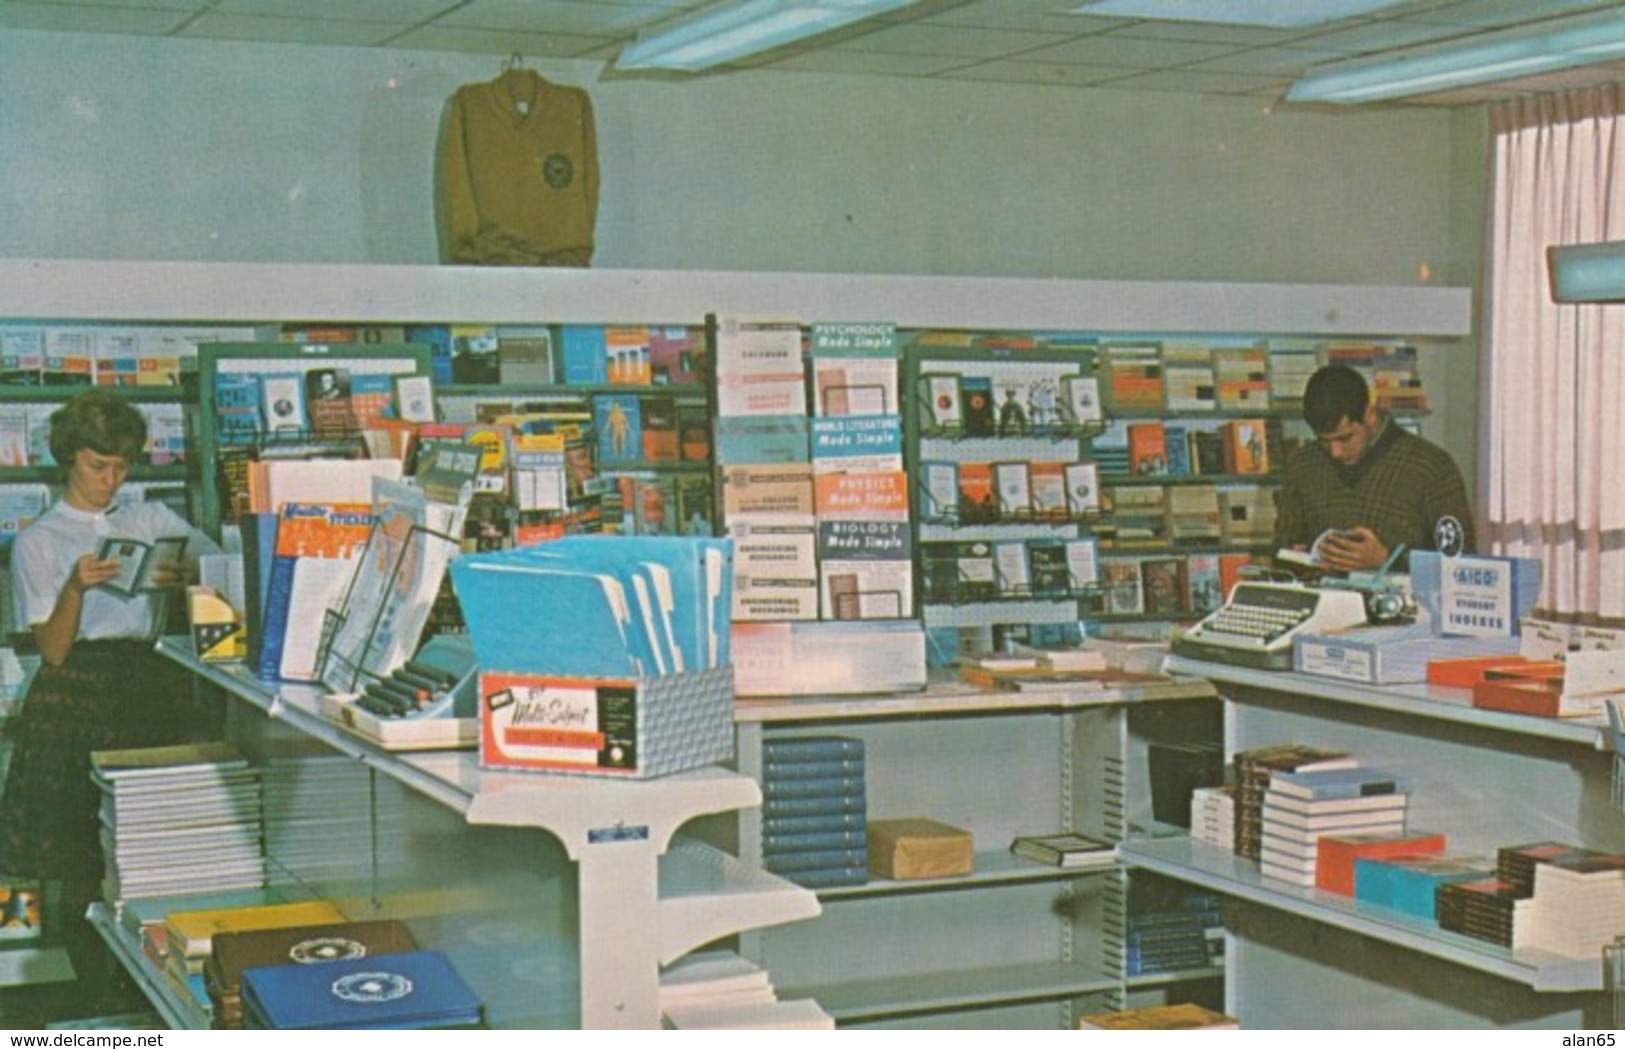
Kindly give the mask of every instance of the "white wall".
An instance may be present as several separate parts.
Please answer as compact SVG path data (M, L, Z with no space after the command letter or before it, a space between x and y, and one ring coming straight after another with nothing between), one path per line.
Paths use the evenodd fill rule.
M782 73L729 74L674 82L601 78L596 62L535 62L554 81L587 87L596 105L603 183L596 267L1119 279L1404 284L1477 284L1483 191L1483 117L1427 108L1273 112L1256 100ZM497 76L497 56L96 36L0 30L0 257L434 264L434 147L445 102L460 84ZM1476 368L1466 347L1424 358L1440 418L1428 426L1473 477Z
M1415 283L1420 265L1441 274L1450 253L1453 183L1448 115L1442 110L1270 114L1256 101L801 74L738 74L673 83L599 79L596 63L538 63L553 80L586 86L596 102L604 183L596 265L614 267L877 272L1169 279ZM443 104L459 84L497 75L496 56L0 31L0 256L414 263L434 262L433 153Z

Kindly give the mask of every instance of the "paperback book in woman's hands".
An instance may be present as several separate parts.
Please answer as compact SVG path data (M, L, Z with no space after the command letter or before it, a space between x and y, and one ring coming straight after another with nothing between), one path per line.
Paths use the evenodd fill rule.
M161 589L165 586L179 582L182 557L187 541L187 536L162 537L151 540L111 536L103 539L97 553L99 560L111 560L120 562L120 575L102 584L105 588L126 596L134 596L141 592ZM165 575L165 569L172 570L162 583L156 578Z

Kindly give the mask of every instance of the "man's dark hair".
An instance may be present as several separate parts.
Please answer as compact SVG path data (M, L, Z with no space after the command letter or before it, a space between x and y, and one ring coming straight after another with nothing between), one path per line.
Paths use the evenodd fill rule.
M49 448L58 465L65 470L72 465L80 449L90 449L101 455L122 457L133 464L144 454L147 432L146 420L136 408L111 391L93 388L77 395L50 416Z
M1325 434L1336 430L1344 420L1358 423L1363 422L1369 401L1369 390L1364 378L1351 368L1341 365L1328 365L1313 373L1305 389L1302 411L1305 420L1316 434Z

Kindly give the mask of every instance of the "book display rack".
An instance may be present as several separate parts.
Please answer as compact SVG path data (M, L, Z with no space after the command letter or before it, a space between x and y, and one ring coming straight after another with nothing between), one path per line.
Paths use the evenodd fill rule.
M1126 863L1223 894L1241 904L1228 938L1231 1009L1249 1026L1460 1028L1514 1026L1577 1029L1610 1023L1603 957L1572 958L1539 950L1510 949L1440 929L1437 923L1364 901L1262 877L1256 864L1214 846L1179 836L1131 841L1121 848ZM1494 856L1500 847L1533 840L1559 840L1614 853L1625 847L1625 834L1611 805L1611 737L1603 719L1554 719L1516 716L1472 707L1468 690L1436 685L1374 687L1297 674L1224 666L1174 657L1168 669L1211 679L1225 699L1231 744L1237 751L1290 741L1349 752L1366 764L1404 777L1411 784L1409 825L1445 834L1453 854ZM1383 1012L1376 1018L1356 1002L1380 985Z
M915 880L870 877L864 884L819 889L823 912L817 920L754 932L743 938L748 951L790 994L815 998L845 1027L1070 1027L1081 1012L1126 1006L1182 977L1131 978L1125 936L1129 874L1116 863L1066 868L1011 855L1013 838L1064 827L1109 843L1160 827L1151 809L1150 748L1218 734L1218 710L1208 683L1185 677L1090 691L992 692L957 683L940 684L914 696L801 698L788 703L742 703L736 710L739 768L757 778L774 744L836 736L862 741L869 819L916 817L948 822L971 833L974 860L971 874ZM740 822L742 859L762 854L764 819L746 812ZM965 773L996 760L987 777ZM1191 978L1212 978L1205 966Z
M268 686L236 668L201 664L185 647L168 652L230 698L234 734L297 808L320 781L322 820L275 819L266 832L282 883L341 904L350 918L399 917L428 948L446 950L483 999L494 1026L656 1026L659 966L707 943L737 938L786 991L806 991L846 1024L1058 1026L1086 1012L1157 1003L1184 976L1129 977L1120 920L1129 906L1133 859L1097 871L1020 862L1007 848L1016 835L1073 830L1119 844L1168 829L1150 814L1148 750L1219 734L1206 685L1192 681L1173 694L1115 695L975 690L740 705L736 714L738 768L615 783L480 770L468 751L389 752L323 717L317 688ZM471 316L496 324L633 325L697 324L709 312L831 320L884 317L900 331L1128 333L1244 333L1253 340L1320 332L1325 338L1364 338L1374 331L1450 341L1468 334L1470 298L1464 289L962 280L876 276L590 271L525 272L441 267L44 262L0 261L0 323L208 327L237 342L267 325L292 328L315 316L357 325L436 325ZM1104 503L1067 502L1068 477L1030 464L1100 464L1101 421L1079 418L1089 394L1082 355L1050 345L1042 354L1072 355L1047 385L1006 413L993 402L991 435L924 418L909 400L927 375L989 355L990 345L918 348L905 342L902 395L908 471L936 462L989 465L992 519L967 521L961 499L932 503L911 475L918 574L922 547L990 540L1019 544L1027 567L1023 582L1011 546L986 576L1006 593L927 592L932 581L915 576L928 627L984 629L995 622L1064 625L1101 612L1115 590L1068 567L1032 561L1033 548L1089 538L1113 525ZM813 893L761 871L756 807L761 739L829 731L864 739L871 816L923 816L974 832L977 872L965 878L852 886ZM621 383L540 388L467 372L434 378L442 406L556 394L575 403L623 394ZM711 460L685 459L680 419L677 460L634 453L630 402L602 401L629 419L611 456L634 472L712 482ZM664 395L704 410L706 391L695 387L637 387L639 422L664 416ZM984 954L945 974L941 960L971 947ZM1008 776L964 774L987 769L990 754L1007 763ZM105 914L109 941L138 952ZM1120 483L1171 491L1200 482ZM204 477L191 454L179 481ZM829 394L863 398L862 383ZM1 402L39 396L22 387Z

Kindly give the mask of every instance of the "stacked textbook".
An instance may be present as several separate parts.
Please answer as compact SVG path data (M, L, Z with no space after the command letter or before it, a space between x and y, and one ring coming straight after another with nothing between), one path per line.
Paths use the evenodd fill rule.
M1403 781L1382 770L1356 766L1352 768L1275 772L1271 776L1261 810L1262 829L1259 870L1266 877L1309 888L1316 887L1320 837L1330 834L1344 835L1394 833L1405 831L1409 790Z
M833 1019L812 999L779 999L767 972L731 950L717 949L694 952L662 969L658 999L665 1029L754 1030L791 1029L834 1029Z
M803 736L766 740L763 746L762 852L764 868L809 888L866 884L868 877L865 752L862 739L836 736Z
M115 904L133 898L258 888L264 883L260 784L257 771L228 743L218 742L147 748L99 751L92 754L92 777L102 792L99 815L105 866L103 887L105 899Z
M364 957L376 957L416 950L416 945L406 927L397 921L385 919L214 934L210 956L204 966L205 984L212 1009L212 1025L215 1029L232 1030L244 1028L245 1013L242 995L242 976L246 970L277 965L318 965Z

